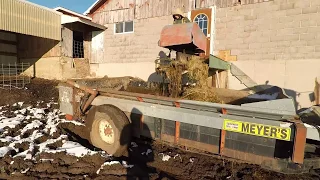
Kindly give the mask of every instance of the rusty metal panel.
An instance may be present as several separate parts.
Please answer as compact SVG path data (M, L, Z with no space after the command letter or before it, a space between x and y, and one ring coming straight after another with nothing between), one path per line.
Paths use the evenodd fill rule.
M51 9L42 7L25 1L11 0L0 0L0 30L10 31L13 32L40 37L57 40L61 40L61 18L60 14Z
M183 24L178 24L165 26L161 32L159 46L162 47L170 47L178 45L187 45L191 43L197 47L199 49L203 51L206 51L207 47L206 48L207 42L207 41L206 37L196 23L187 23Z
M295 134L294 144L292 157L292 161L295 163L303 164L305 151L306 142L307 130L303 123L299 120L300 121L295 122L296 133Z

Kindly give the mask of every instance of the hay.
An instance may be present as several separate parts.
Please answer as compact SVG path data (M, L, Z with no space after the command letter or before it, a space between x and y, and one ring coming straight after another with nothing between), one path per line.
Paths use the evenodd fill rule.
M171 61L168 67L163 68L165 75L169 82L168 87L168 89L170 96L175 98L179 96L180 96L182 88L182 75L184 64L184 63L177 61Z
M190 60L187 63L188 76L189 80L194 82L197 84L193 87L188 87L183 94L182 98L186 99L200 101L212 102L217 103L222 103L222 102L217 96L212 88L208 86L208 77L209 67L204 61L204 59L199 58L201 57L192 56Z
M192 56L188 62L187 63L188 77L190 81L192 81L196 82L198 88L199 87L206 87L208 86L207 82L209 69L208 65L204 62L204 59L200 59L202 58L196 56Z
M198 101L212 102L215 103L222 103L222 102L218 97L214 91L214 89L208 86L206 86L200 87L202 88L195 86L197 87L191 87L187 89L186 90L183 94L183 98L186 99Z
M216 95L213 89L208 86L208 79L209 67L207 63L205 63L205 59L203 59L197 56L187 56L183 54L180 54L180 61L175 60L171 61L169 65L163 66L161 69L162 75L167 79L169 83L168 85L168 89L170 96L175 98L177 97L181 97L184 99L220 103L222 102ZM187 87L183 93L182 88L182 78L184 70L187 70L187 77L190 82L194 82L196 85L192 87Z

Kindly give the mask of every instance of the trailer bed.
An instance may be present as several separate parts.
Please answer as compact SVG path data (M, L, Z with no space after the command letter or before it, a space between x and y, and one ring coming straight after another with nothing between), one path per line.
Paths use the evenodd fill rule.
M284 98L284 94L279 91L276 99L267 101L262 98L255 98L245 97L246 100L254 100L253 102L247 103L239 103L238 105L220 104L188 100L176 99L146 94L126 92L122 89L128 84L121 87L122 91L117 90L113 90L109 87L103 87L97 88L99 94L90 105L97 106L108 104L117 107L126 114L133 126L133 136L138 137L146 137L163 141L180 146L190 147L211 153L242 160L252 163L261 165L265 167L276 171L288 173L304 172L309 170L312 167L320 168L318 158L304 155L309 154L305 149L312 149L306 142L307 140L319 141L319 133L315 127L301 122L295 111L294 104L290 98ZM60 106L62 111L68 114L73 114L77 103L80 104L77 100L74 87L60 85ZM74 101L71 100L67 97L74 97ZM81 83L84 85L89 83Z

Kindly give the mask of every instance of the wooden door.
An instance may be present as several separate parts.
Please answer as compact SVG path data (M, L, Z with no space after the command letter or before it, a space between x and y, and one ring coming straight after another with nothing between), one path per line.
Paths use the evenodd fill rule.
M192 22L196 22L199 26L200 28L207 37L207 49L205 55L208 56L210 55L210 44L211 26L211 21L212 21L211 17L212 13L212 9L210 8L206 8L208 9L199 9L191 11L191 20Z

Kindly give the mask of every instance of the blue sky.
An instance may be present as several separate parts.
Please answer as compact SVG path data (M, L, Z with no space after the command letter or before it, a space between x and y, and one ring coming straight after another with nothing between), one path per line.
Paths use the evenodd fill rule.
M97 0L27 0L29 1L40 5L45 6L49 8L54 8L60 6L61 6L74 11L82 14L84 12Z

